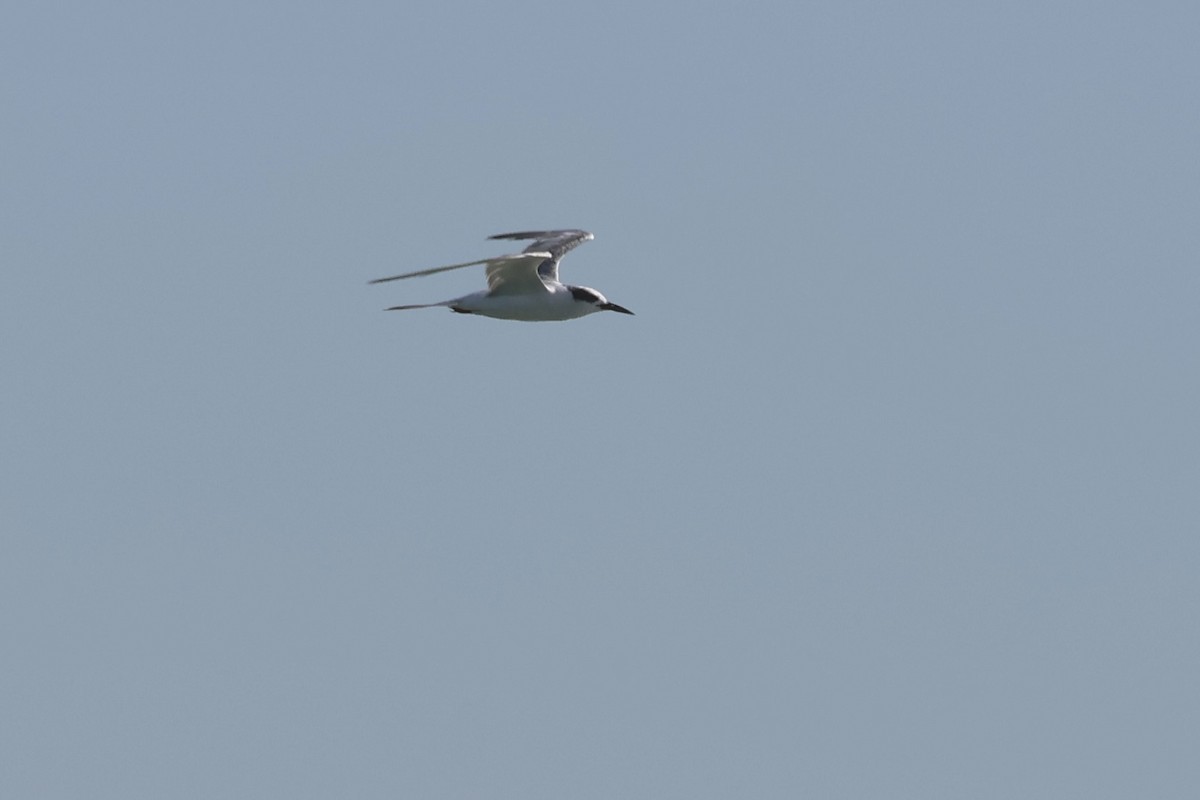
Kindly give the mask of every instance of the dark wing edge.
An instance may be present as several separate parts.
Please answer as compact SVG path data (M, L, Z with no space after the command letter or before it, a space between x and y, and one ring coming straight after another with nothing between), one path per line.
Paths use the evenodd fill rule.
M499 234L487 237L491 240L535 240L523 252L549 252L555 260L561 259L567 252L594 238L592 233L578 229L561 229L559 230L525 231Z

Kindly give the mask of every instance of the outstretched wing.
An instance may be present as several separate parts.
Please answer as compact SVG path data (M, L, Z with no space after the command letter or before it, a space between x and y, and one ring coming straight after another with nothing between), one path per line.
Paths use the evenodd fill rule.
M585 242L593 239L594 235L587 231L576 229L529 231L508 233L489 236L490 240L535 240L525 249L524 253L545 252L550 253L550 258L542 263L538 271L542 278L554 281L558 281L558 263L564 255Z
M446 271L474 266L487 265L486 273L490 291L494 293L507 293L516 293L536 291L545 291L546 287L538 275L538 266L553 256L548 252L527 252L520 254L508 255L416 271L373 280L368 283L374 284L396 280L430 275Z
M422 270L376 279L369 281L368 284L376 284L396 280L429 275L451 270L490 263L490 259L484 259L475 261L456 264Z
M539 274L541 265L552 257L548 252L529 252L490 259L486 271L489 294L493 296L547 293L549 289Z

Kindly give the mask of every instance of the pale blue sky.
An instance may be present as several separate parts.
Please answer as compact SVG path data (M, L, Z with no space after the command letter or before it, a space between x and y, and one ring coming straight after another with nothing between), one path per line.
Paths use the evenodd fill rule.
M19 3L0 19L0 258L4 259L0 439L0 796L16 798L1186 798L1200 785L1200 543L1200 277L1200 12L1190 3L437 3ZM595 287L638 316L603 314L564 324L520 324L429 311L384 314L386 305L444 299L483 285L474 270L373 287L368 278L506 252L486 235L530 227L586 227L597 237L564 261L563 279Z

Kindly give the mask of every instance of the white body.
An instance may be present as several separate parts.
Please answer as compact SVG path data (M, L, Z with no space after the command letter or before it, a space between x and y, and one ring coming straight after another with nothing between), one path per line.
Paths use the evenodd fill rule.
M600 310L596 305L576 301L568 288L561 283L546 286L547 291L537 294L508 294L494 295L487 291L476 292L446 303L452 310L500 319L524 321L563 321L578 318Z

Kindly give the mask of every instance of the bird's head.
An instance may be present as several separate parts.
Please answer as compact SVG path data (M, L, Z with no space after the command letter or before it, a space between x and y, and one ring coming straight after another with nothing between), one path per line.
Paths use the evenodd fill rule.
M606 310L624 314L633 315L633 312L617 304L609 302L603 295L591 288L572 286L570 290L572 295L577 302L589 304L597 311Z

